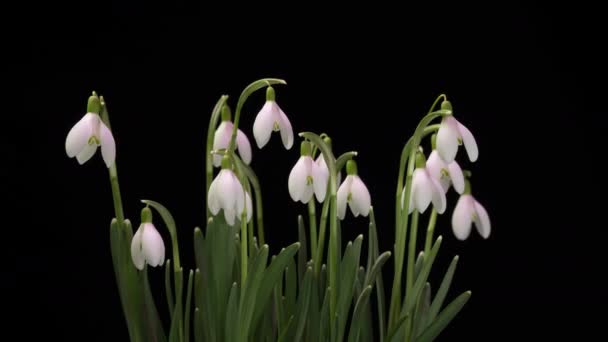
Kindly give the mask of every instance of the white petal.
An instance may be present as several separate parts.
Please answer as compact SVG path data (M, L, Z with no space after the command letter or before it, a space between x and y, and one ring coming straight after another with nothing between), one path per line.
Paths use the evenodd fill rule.
M226 169L222 169L218 175L218 183L217 187L220 206L223 210L229 209L234 211L236 208L237 187L235 185L235 177L232 171Z
M233 126L232 122L226 121L222 121L219 126L218 126L214 135L213 150L217 150L224 149L228 148L229 143ZM215 167L220 167L221 163L222 156L218 154L213 154L213 163Z
M267 144L270 138L276 118L276 114L274 111L274 101L266 101L266 102L260 111L257 115L253 127L253 133L258 147L261 148Z
M219 193L218 184L219 174L212 182L209 189L208 193L207 204L210 211L213 215L217 215L221 207L220 201L219 198Z
M337 193L337 206L338 216L342 221L345 217L348 195L350 192L351 185L352 183L353 177L349 175L345 179L343 183L340 186Z
M143 225L140 226L134 235L131 242L131 254L132 260L136 268L140 270L143 270L145 263L145 259L144 254L142 248L142 237Z
M112 133L108 127L102 122L100 122L100 133L101 149L102 157L107 167L109 168L113 165L115 161L116 151L115 141L113 137Z
M236 139L238 151L241 158L245 164L250 164L252 159L252 151L250 143L246 135L239 129L237 132L237 137Z
M459 165L456 161L454 161L448 165L448 168L449 176L455 190L461 195L464 191L465 185L465 181L464 176L462 170Z
M468 156L471 162L475 162L478 157L478 148L475 140L470 130L463 125L458 122L458 129L461 137Z
M236 215L234 209L228 209L224 208L224 216L226 221L228 225L233 226L235 222L235 217Z
M468 238L471 230L472 218L474 211L474 200L471 195L461 195L454 209L452 219L452 227L454 235L460 240L464 240Z
M97 123L96 119L97 115L92 113L87 113L72 127L67 136L65 144L66 154L71 158L81 153L81 152L88 144L88 140L94 134L93 126Z
M296 202L302 199L302 196L307 186L307 176L309 176L312 165L310 165L311 159L310 157L302 156L298 160L292 169L288 178L288 187L291 198Z
M252 217L253 211L252 205L252 201L251 197L248 192L245 192L245 200L247 215L247 222L250 222Z
M354 206L357 212L364 216L368 216L371 206L371 199L370 194L367 188L360 178L359 176L353 176L353 179L351 187L351 192L352 196L351 203L351 210Z
M475 200L474 203L476 213L475 218L475 224L479 233L484 239L488 238L491 232L491 225L490 221L489 216L486 210L480 203Z
M446 199L445 192L441 185L438 181L434 179L429 176L429 180L431 184L432 190L432 202L434 207L438 214L443 214L446 209Z
M325 198L328 185L328 174L327 169L324 169L316 162L312 164L312 172L314 191L318 202L323 202Z
M285 148L289 150L293 146L293 142L294 138L293 131L291 124L288 118L281 109L277 106L279 113L278 121L279 125L280 133L283 144Z
M239 219L245 208L245 201L246 201L244 188L243 187L238 178L233 172L233 178L234 180L233 185L235 196L235 208L236 212L239 216Z
M442 175L441 169L447 169L447 165L445 163L438 154L437 150L433 150L429 156L426 162L426 168L434 179L440 180Z
M85 163L87 161L94 155L97 149L97 145L95 144L90 144L92 145L87 144L83 149L76 157L78 161L81 165Z
M144 223L145 228L143 232L142 239L142 244L143 252L145 256L147 263L151 266L158 266L164 263L165 248L164 243L161 236L152 223Z
M425 169L421 168L415 169L412 178L412 190L413 198L412 196L413 203L409 204L414 206L420 213L424 213L426 209L431 202L432 198L433 186Z
M300 201L305 204L309 202L312 198L314 193L314 187L311 185L306 185L306 186L302 194L301 193Z
M458 122L452 116L448 116L443 118L438 131L436 141L436 148L440 156L445 163L449 163L454 160L458 149L458 137L459 139Z

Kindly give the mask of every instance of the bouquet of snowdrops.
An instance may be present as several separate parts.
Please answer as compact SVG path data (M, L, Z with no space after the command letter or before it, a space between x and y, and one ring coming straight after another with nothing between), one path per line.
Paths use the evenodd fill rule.
M110 177L115 214L110 226L110 247L117 285L131 341L390 341L430 341L437 337L466 303L472 293L464 292L445 305L458 257L453 258L438 287L429 285L428 279L442 242L441 236L434 238L436 219L448 209L445 193L452 188L461 195L452 212L452 231L461 240L468 238L473 222L484 239L490 235L490 220L484 207L472 197L469 171L463 171L455 160L460 145L464 145L468 159L476 161L479 149L471 132L454 117L452 106L444 94L437 98L403 147L397 178L395 202L395 233L394 252L380 252L373 207L367 186L358 175L355 151L336 156L329 135L302 131L299 157L287 179L290 196L308 207L308 218L298 217L299 241L281 249L277 255L269 256L269 246L265 244L262 192L257 176L251 167L252 149L246 134L238 128L242 109L249 96L262 89L266 89L266 102L257 115L252 129L257 147L264 148L275 131L279 133L284 147L289 150L294 145L294 133L289 120L278 104L273 86L286 84L281 79L261 79L248 85L239 97L233 116L226 96L221 96L211 113L206 144L207 221L203 229L195 228L193 235L195 258L192 268L185 271L181 263L175 221L167 208L153 200L144 200L139 227L135 230L123 210L115 156L116 150L105 99L94 92L89 98L86 115L68 132L65 152L81 164L91 159L99 146ZM149 267L164 266L166 299L170 324L164 327L148 279ZM346 216L348 206L355 217L369 217L369 233L345 244L341 242L341 222ZM390 293L387 298L382 273L383 267L392 254L395 259ZM429 215L424 246L416 245L420 215ZM165 258L165 243L157 228L161 223L170 233L172 258ZM427 156L420 147L426 137L430 139L432 150Z

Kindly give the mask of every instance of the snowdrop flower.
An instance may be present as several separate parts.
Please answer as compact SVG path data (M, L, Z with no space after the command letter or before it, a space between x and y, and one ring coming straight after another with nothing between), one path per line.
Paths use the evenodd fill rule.
M140 226L132 238L131 247L131 254L132 260L137 269L143 270L146 263L151 266L160 266L164 263L165 253L165 247L161 236L155 227L152 223L152 211L146 206L141 213L142 221Z
M446 208L446 199L444 190L437 180L432 176L424 159L423 153L416 153L416 168L413 173L408 212L412 213L414 209L417 209L419 213L424 213L431 201L437 213L442 214ZM405 187L403 188L401 199L401 206L404 207Z
M81 120L76 123L68 133L65 144L66 153L70 158L75 157L81 165L87 161L95 154L97 147L101 146L101 151L103 159L108 169L114 164L116 151L114 138L110 130L102 121L98 114L101 106L99 99L95 94L89 98L87 112Z
M231 169L231 163L228 156L224 156L221 163L222 169L212 182L209 189L208 196L208 206L210 211L214 216L218 214L220 209L223 209L226 222L232 226L235 222L235 218L240 217L245 207L245 192L238 178Z
M360 214L364 216L368 216L371 206L371 200L369 191L358 175L356 162L353 160L349 160L346 165L347 175L344 181L340 186L337 193L337 205L338 217L342 220L345 218L347 202L355 218Z
M222 121L215 131L213 145L213 150L227 149L229 145L231 138L234 125L231 120L231 114L228 106L224 105L221 115ZM236 147L243 162L247 164L250 164L252 157L252 152L250 143L246 135L239 129L237 130ZM215 167L220 167L222 157L216 153L213 157L213 163Z
M426 163L426 167L432 177L440 183L440 184L446 194L451 184L459 194L463 194L465 181L462 170L456 161L446 164L438 154L437 150L433 150L430 155Z
M312 197L313 192L319 202L323 202L325 198L328 182L329 173L326 168L325 172L311 157L312 149L310 142L303 141L301 145L301 156L290 173L288 180L288 186L290 195L295 202L300 201L303 203L308 203Z
M269 86L267 89L266 98L266 102L257 115L253 127L253 131L254 137L259 148L261 148L267 144L273 131L280 131L281 138L284 146L287 150L292 147L294 138L291 124L288 118L275 101L276 96L273 88Z
M470 193L470 187L467 180L466 189L459 199L454 210L452 218L452 227L454 235L460 240L466 240L470 234L473 221L479 233L485 240L489 237L491 230L491 225L489 216L486 210Z
M437 134L436 145L437 150L442 159L448 164L454 161L459 145L464 144L465 149L471 162L477 161L478 155L478 148L475 139L470 131L463 125L459 122L451 115L448 115L443 117ZM452 110L451 104L447 101L444 101L441 106L442 109L447 110Z

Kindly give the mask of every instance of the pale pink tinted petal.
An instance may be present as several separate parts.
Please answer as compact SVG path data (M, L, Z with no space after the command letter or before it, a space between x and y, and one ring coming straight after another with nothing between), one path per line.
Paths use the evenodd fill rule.
M253 211L252 205L252 201L251 197L248 192L245 192L245 200L247 215L247 222L251 222L250 221L252 217Z
M478 202L474 200L474 203L476 214L475 224L479 233L484 239L488 238L491 232L491 225L490 221L489 216L485 208Z
M309 169L307 163L306 157L300 157L292 169L288 178L288 189L291 197L294 201L300 201L307 185L306 184Z
M134 235L131 242L131 255L133 263L138 270L143 270L145 263L145 257L142 248L142 237L143 225L140 226Z
M284 146L288 150L292 147L294 138L293 130L290 122L288 118L281 109L277 106L279 113L279 125L281 138Z
M276 114L273 110L274 101L267 101L262 108L256 117L253 127L253 133L258 147L261 148L267 144L270 138L276 118Z
M229 143L232 129L233 125L231 122L226 121L222 121L216 130L214 135L213 150L217 150L224 149L228 148ZM222 156L218 154L213 154L213 162L214 166L219 167L221 163Z
M213 215L217 215L221 207L220 201L219 198L219 191L218 187L219 181L218 182L219 176L219 174L212 182L209 189L208 193L207 204L210 211Z
M432 191L432 202L435 209L437 213L441 214L445 212L446 208L446 198L445 193L441 185L438 181L434 179L429 176L429 180L431 185Z
M443 118L438 131L436 141L436 148L440 156L445 163L449 163L454 160L458 149L458 140L459 134L457 126L457 121L453 117L449 116Z
M314 193L314 187L311 185L306 185L306 188L305 186L304 191L301 196L300 201L305 204L309 202L312 198Z
M424 213L426 209L429 205L431 203L433 190L431 181L425 169L418 168L414 170L412 181L413 205L420 213Z
M319 202L323 202L325 198L328 184L328 173L326 169L325 170L315 162L312 165L312 173L314 190L316 197Z
M460 240L465 240L470 235L474 205L473 198L469 195L462 195L459 199L454 209L452 219L452 227L454 235Z
M368 216L371 206L371 199L370 194L367 188L360 178L359 176L353 176L353 179L351 187L352 198L351 203L351 209L354 207L358 213L364 216Z
M464 193L465 183L464 175L462 171L462 170L456 161L454 161L448 165L448 168L449 176L455 190L460 194Z
M439 180L441 179L441 170L447 168L446 164L443 161L436 150L433 150L429 156L426 163L426 168L434 179Z
M97 145L93 144L91 145L87 144L76 157L78 161L81 166L83 164L91 158L95 153L97 149Z
M245 206L245 192L243 186L237 176L232 172L231 173L233 177L233 187L235 195L235 200L234 207L236 211L236 212L239 216L243 213Z
M91 113L87 113L72 127L68 134L66 138L65 147L68 157L73 157L81 153L81 152L88 144L88 140L93 134L93 125L96 124L95 117L98 115Z
M338 217L342 220L345 218L347 202L348 194L349 194L352 182L352 176L347 176L343 183L340 186L337 193L337 205Z
M474 137L468 128L458 122L458 129L468 156L471 162L475 162L478 158L478 153L479 153L477 144Z
M113 165L115 161L116 151L115 141L113 137L112 133L108 127L102 122L100 122L100 131L101 149L102 157L107 167L109 168Z
M224 214L225 219L228 225L233 226L235 222L235 213L234 209L228 208L223 208Z
M164 260L165 252L165 248L164 243L161 236L152 223L144 223L145 227L142 237L142 246L143 250L147 263L151 266L158 266L163 264Z
M237 189L234 184L235 178L231 170L226 169L222 169L218 175L218 185L217 187L220 206L223 210L229 209L233 211L235 210L236 199L237 195Z
M252 151L250 143L246 135L239 129L237 133L237 138L236 140L239 154L241 158L245 164L250 164L252 159Z

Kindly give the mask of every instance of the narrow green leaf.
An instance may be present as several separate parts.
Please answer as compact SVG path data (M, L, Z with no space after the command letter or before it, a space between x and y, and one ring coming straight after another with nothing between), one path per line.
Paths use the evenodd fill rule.
M298 230L299 240L301 247L298 252L298 275L299 283L303 283L303 278L306 268L306 262L308 261L307 250L307 244L306 231L304 222L303 218L300 214L298 217Z
M285 298L286 310L288 316L294 314L297 294L297 278L295 262L292 257L285 269Z
M305 274L300 291L300 295L298 297L297 308L296 312L294 316L297 323L295 334L294 338L292 340L296 342L302 340L304 330L307 320L308 311L310 306L311 293L312 285L312 279L313 271L312 267L308 267Z
M381 275L381 270L383 266L388 260L391 256L391 252L387 251L386 251L376 258L376 260L372 267L372 269L368 274L368 276L365 282L365 286L368 286L373 285L377 278L382 278L378 276Z
M294 320L294 315L291 315L285 327L285 328L280 335L278 342L282 342L289 341L289 333L293 324Z
M430 303L431 291L430 283L427 282L420 297L416 306L414 317L414 322L413 326L412 335L416 337L426 328L428 320L429 314Z
M182 311L182 293L183 285L182 287L183 277L183 273L182 268L174 273L174 275L176 286L176 302L173 315L171 316L173 317L171 321L169 337L169 342L179 342L180 340L181 321Z
M412 289L412 293L406 295L405 305L404 309L406 313L411 312L423 288L425 283L426 283L439 248L443 237L439 236L433 246L430 253L428 260L424 264L417 279L416 280Z
M174 305L174 301L171 284L170 270L171 260L167 259L165 263L165 289L170 317L171 320L173 316Z
M429 322L434 320L442 306L451 285L451 284L459 258L458 256L455 256L451 262L445 274L438 290L432 302L429 312Z
M191 333L190 330L190 322L191 306L192 296L193 276L194 274L192 270L190 270L188 278L187 292L186 299L185 321L184 326L185 334L184 332L185 342L189 342Z
M310 305L309 310L307 326L307 331L306 336L308 341L319 341L319 326L320 306L319 289L319 285L316 278L312 277Z
M432 341L439 336L439 335L458 313L463 307L469 299L471 295L471 291L467 291L460 295L445 308L430 325L420 336L418 340L423 342L428 341Z
M400 318L395 325L394 329L391 333L388 338L388 341L393 342L401 342L405 340L405 333L406 327L409 323L410 319L410 316L406 314L406 315Z
M379 330L379 338L380 342L384 342L386 335L385 310L385 300L383 280L381 275L379 276L375 276L376 280L377 315ZM377 234L377 226L376 224L374 208L370 208L370 209L369 239L373 242L373 250L372 252L376 261L379 266L374 265L370 272L372 273L368 279L374 279L373 273L376 272L380 275L381 268L385 261L381 263L377 261L383 258L378 256L379 252ZM388 256L390 256L390 252L388 252Z
M225 336L227 342L232 342L237 341L237 335L240 329L240 321L238 317L238 304L239 300L238 287L236 282L234 282L231 287L226 311L225 330Z
M326 288L324 299L322 304L320 316L318 318L320 322L319 325L320 326L319 333L319 337L318 341L326 341L328 336L330 336L329 331L329 325L331 320L329 316L329 304L331 288Z
M294 243L281 251L279 255L273 260L265 272L255 298L256 300L254 314L251 322L253 326L257 325L265 307L271 295L275 285L281 278L283 271L300 247L300 243Z
M352 319L348 339L349 342L355 342L359 341L360 328L363 324L363 319L365 318L365 314L367 310L370 295L372 290L372 286L367 286L362 292L358 298L353 312Z
M257 293L264 277L264 270L267 264L268 250L268 245L265 245L260 248L260 253L256 257L254 262L247 277L246 284L240 286L245 289L244 290L239 301L240 338L241 341L246 341L249 335L251 336L250 331L251 327L255 327L258 323L251 324L255 308Z
M359 235L354 242L347 245L342 262L340 266L339 281L339 289L336 314L337 318L337 326L336 337L338 341L343 341L343 337L345 333L345 328L349 309L352 302L356 281L356 276L360 259L360 253L363 236Z
M202 320L201 313L198 307L196 307L194 313L194 341L197 342L203 342L204 340L204 335L205 335L202 328L202 323L201 325Z
M418 255L415 262L414 271L414 281L417 279L423 267L425 258L423 250Z

